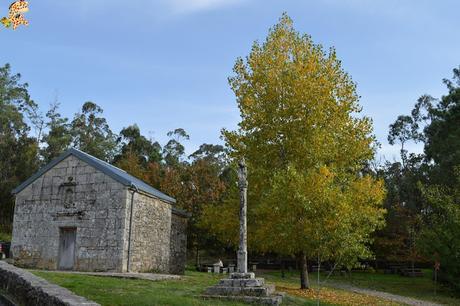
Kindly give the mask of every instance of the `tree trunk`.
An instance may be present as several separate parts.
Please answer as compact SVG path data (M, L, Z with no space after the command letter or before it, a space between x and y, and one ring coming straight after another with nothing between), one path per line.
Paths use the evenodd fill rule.
M196 267L198 271L200 267L199 249L198 244L196 247L196 259L195 257L196 263Z
M302 252L300 255L300 275L301 289L308 289L310 288L309 283L308 268L307 264L307 260L305 252Z
M283 259L281 259L281 277L284 278L285 278L285 263Z

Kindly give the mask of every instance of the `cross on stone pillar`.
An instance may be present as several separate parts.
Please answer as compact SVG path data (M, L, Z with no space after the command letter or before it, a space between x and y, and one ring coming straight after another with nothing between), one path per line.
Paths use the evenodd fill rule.
M256 278L253 272L249 273L247 266L248 265L247 258L247 190L248 186L247 177L247 169L244 158L238 162L238 183L240 199L240 235L239 248L237 254L237 272L231 273L229 278L221 279L217 285L207 288L202 297L208 299L220 299L225 298L234 301L242 301L248 303L255 303L267 305L281 305L283 294L275 293L275 285L266 285L263 278Z
M247 264L247 201L247 190L248 186L247 177L247 169L246 164L244 158L239 161L238 166L238 182L240 197L240 210L239 214L240 220L240 226L239 249L237 255L237 269L239 273L248 273Z

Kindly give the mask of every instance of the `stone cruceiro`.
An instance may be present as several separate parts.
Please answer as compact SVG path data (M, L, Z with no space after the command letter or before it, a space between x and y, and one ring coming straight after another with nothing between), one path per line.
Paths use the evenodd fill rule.
M223 299L239 301L250 303L264 304L269 305L278 305L282 303L283 294L275 292L275 286L265 284L264 278L256 278L254 273L248 272L247 265L247 190L248 186L247 177L247 168L244 159L238 163L238 183L240 195L240 234L239 249L237 253L237 272L231 273L230 278L222 279L217 285L207 288L202 297L206 299Z

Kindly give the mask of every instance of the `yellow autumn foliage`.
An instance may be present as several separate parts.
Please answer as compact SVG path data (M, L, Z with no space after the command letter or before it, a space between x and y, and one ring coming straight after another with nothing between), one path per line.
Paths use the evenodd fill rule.
M246 157L249 174L249 196L248 207L249 241L251 249L289 255L305 253L311 258L320 255L322 260L334 260L350 266L358 259L371 256L368 247L371 233L383 225L384 210L381 205L385 194L383 183L362 171L375 154L375 139L372 133L372 123L370 119L362 115L355 83L343 69L334 49L325 51L322 46L313 42L310 36L298 33L293 27L292 20L285 14L271 30L263 43L255 42L247 59L239 58L234 67L234 75L228 79L235 96L242 116L237 131L222 131L233 158ZM237 223L226 218L237 218L238 198L236 193L235 198L218 207L207 209L208 216L218 220L207 220L208 226L215 229L218 236L227 237L226 242L236 242Z
M367 295L350 292L324 287L319 290L315 289L299 289L291 287L278 287L277 285L277 290L287 293L291 295L309 299L314 300L319 299L321 303L328 303L336 305L351 306L367 306L371 305L376 306L395 306L401 304Z

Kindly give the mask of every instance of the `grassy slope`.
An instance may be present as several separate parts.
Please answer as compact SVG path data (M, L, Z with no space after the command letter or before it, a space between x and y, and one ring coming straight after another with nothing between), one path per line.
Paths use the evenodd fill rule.
M287 292L292 295L308 298L315 301L319 297L321 305L329 305L327 304L354 306L364 306L373 305L375 306L402 305L395 302L391 302L380 298L359 294L339 289L327 287L323 285L318 287L316 283L316 275L310 275L310 280L311 290L299 290L299 277L298 273L286 273L285 278L281 278L281 273L278 271L261 271L261 277L264 277L268 281L276 284L278 290Z
M33 271L33 273L61 286L65 287L79 295L84 296L103 305L239 305L246 305L239 303L213 300L209 301L202 300L199 296L204 289L217 283L222 276L191 271L187 271L186 276L181 280L155 282L142 280L131 280L114 278L67 274L55 272ZM428 270L424 278L408 278L395 275L388 275L377 273L360 273L354 272L351 278L336 276L332 276L329 282L347 284L363 288L367 288L452 305L460 305L460 299L452 297L452 292L444 288L438 288L438 295L434 297L434 287ZM287 291L290 295L285 298L283 305L316 305L317 293L313 275L311 276L312 280L313 290L298 290L298 274L288 274L285 278L281 278L279 272L266 272L261 275L268 281L277 285L278 289ZM322 287L320 291L321 305L397 305L384 300L341 290Z
M424 270L424 276L416 278L404 277L398 275L378 273L365 273L353 272L351 277L345 277L335 276L331 277L331 282L347 284L363 288L367 288L420 299L431 301L449 305L460 305L460 297L455 295L452 291L438 284L437 289L437 293L435 296L435 286L432 280L432 270Z
M36 275L44 278L51 282L67 288L77 294L97 302L103 305L176 305L180 306L195 305L247 305L233 302L210 300L212 301L206 301L198 297L204 289L217 283L220 277L210 274L187 271L186 276L181 280L155 282L142 280L131 280L125 279L60 273L56 272L51 272L31 271ZM314 301L301 298L288 296L284 301L282 305L317 305Z
M448 305L460 305L460 297L455 295L452 291L438 284L437 289L437 295L434 294L435 286L432 280L432 275L430 270L424 270L424 277L416 278L403 277L398 275L378 273L352 272L351 277L339 276L331 276L325 284L327 286L334 283L350 285L357 287L387 292L403 296L413 297L422 300L426 300ZM288 274L284 282L297 283L298 279L297 274ZM263 276L270 281L272 277L279 278L280 272L271 272ZM314 288L316 285L316 274L312 274L310 277ZM321 281L325 280L326 274L321 275Z

